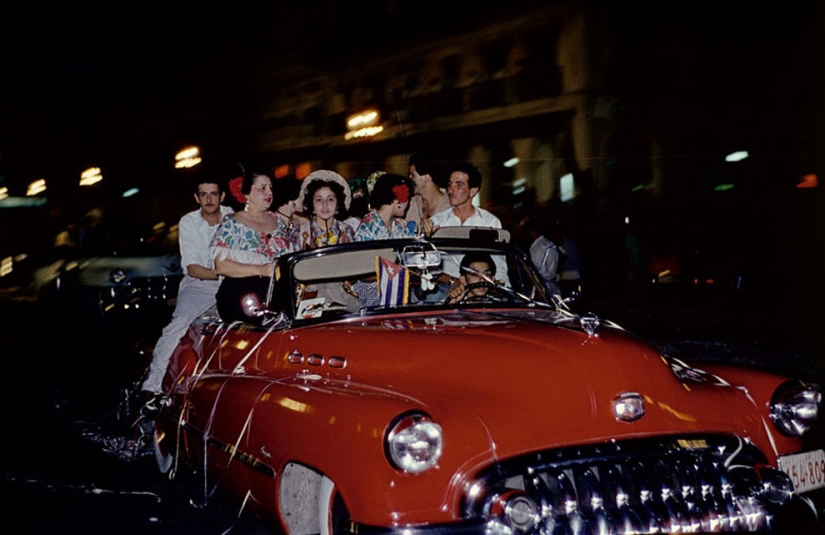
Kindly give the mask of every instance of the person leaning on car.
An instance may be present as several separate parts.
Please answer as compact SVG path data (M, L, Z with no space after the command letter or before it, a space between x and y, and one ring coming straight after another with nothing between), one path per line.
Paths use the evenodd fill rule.
M219 223L225 215L233 213L232 208L222 205L225 195L219 180L210 173L201 171L194 178L195 185L194 198L200 208L186 214L180 219L178 228L179 244L183 274L178 293L177 302L170 322L164 329L154 348L147 376L141 386L143 400L145 404L162 392L162 382L171 354L188 327L196 318L215 304L215 296L220 283L219 278L213 269L213 262L209 251L209 244Z

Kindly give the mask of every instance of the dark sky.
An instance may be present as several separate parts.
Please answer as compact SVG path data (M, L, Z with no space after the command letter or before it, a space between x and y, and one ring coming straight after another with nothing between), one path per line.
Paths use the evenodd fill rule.
M34 173L52 170L54 158L82 160L79 152L88 151L90 160L100 157L95 151L110 144L113 137L123 136L125 143L134 142L136 138L151 136L151 132L129 131L117 132L121 125L137 125L141 119L172 108L189 97L193 85L212 84L220 74L215 69L221 58L229 58L257 45L260 50L271 40L272 7L244 9L241 2L230 9L223 3L170 2L166 5L140 2L95 3L94 7L76 3L40 2L35 1L0 7L0 98L0 150L9 168L16 169L20 165L35 165ZM39 159L40 150L48 151Z
M113 4L34 1L3 4L0 14L0 165L15 172L50 173L59 165L81 168L133 145L151 151L160 126L152 117L178 113L182 104L195 97L211 102L226 100L230 116L232 83L257 56L271 54L278 47L325 41L324 11L321 2L303 10L312 16L290 21L288 15L296 9L291 2L121 2ZM763 113L780 114L793 107L802 115L808 98L819 89L822 75L815 69L825 37L816 0L802 0L755 6L748 2L617 2L590 0L594 6L610 6L632 59L634 42L645 59L625 67L631 90L660 91L659 81L675 80L674 87L690 85L697 98L726 93L733 99L761 98ZM395 26L382 28L385 36L442 34L467 23L465 13L448 13L434 0L397 1L399 16ZM705 79L678 80L678 73L686 56L681 36L697 39L712 71ZM339 2L331 16L345 29L364 19L372 0ZM506 1L479 1L473 14L496 11L503 5L541 3L524 0ZM647 39L656 32L671 48L651 51ZM375 46L375 31L354 32L369 46ZM198 116L182 119L181 142L187 135L187 121L198 123ZM113 144L114 139L123 139L123 145Z

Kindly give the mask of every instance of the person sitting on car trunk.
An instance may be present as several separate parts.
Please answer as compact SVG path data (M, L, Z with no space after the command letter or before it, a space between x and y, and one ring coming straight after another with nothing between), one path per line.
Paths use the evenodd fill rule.
M173 351L191 323L199 316L215 304L215 296L220 284L219 278L213 268L213 261L209 254L209 244L216 229L224 216L234 212L230 207L222 205L225 195L218 178L207 172L199 172L195 177L194 198L200 208L182 216L177 227L183 277L180 283L176 304L171 320L164 329L154 348L148 373L141 386L143 402L148 402L155 396L162 392L162 380Z

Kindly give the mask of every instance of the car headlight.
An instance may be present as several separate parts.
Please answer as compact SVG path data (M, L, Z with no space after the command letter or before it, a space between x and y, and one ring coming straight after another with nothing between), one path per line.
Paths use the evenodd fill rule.
M770 405L770 417L772 421L782 432L792 436L801 436L810 430L816 421L821 400L821 393L818 386L804 383L799 381L788 381L779 386L772 397Z
M119 284L126 280L126 276L125 272L121 269L114 269L110 272L109 277L110 281L115 284Z
M443 440L441 427L428 416L421 413L411 413L400 416L389 428L385 438L385 447L387 456L392 466L409 473L421 473L435 466L442 453Z

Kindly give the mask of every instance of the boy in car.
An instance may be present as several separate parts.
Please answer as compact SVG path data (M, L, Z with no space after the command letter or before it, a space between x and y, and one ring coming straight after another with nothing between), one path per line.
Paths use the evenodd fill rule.
M488 292L489 286L483 284L476 287L467 288L467 286L482 283L495 284L496 265L492 258L489 254L481 252L471 252L463 256L460 265L460 275L458 279L453 279L447 298L446 303L489 300Z

